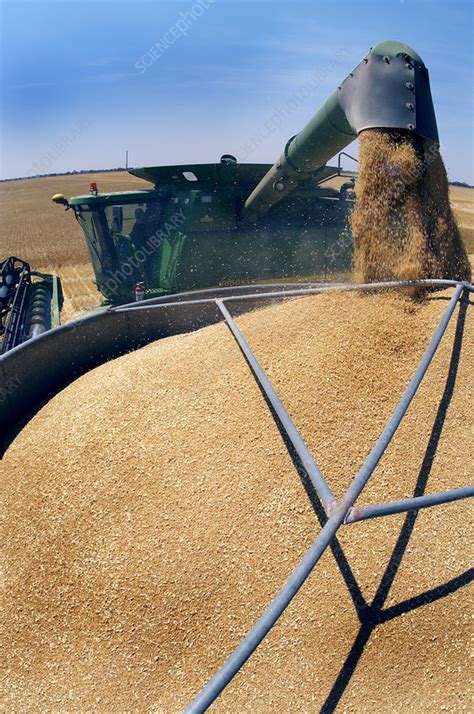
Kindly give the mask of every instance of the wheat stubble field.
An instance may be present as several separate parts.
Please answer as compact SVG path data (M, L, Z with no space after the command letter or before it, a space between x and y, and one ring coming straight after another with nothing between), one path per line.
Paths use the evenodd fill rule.
M0 260L12 255L28 260L34 270L57 273L61 276L65 297L63 321L71 319L100 302L101 298L93 282L93 274L82 232L75 220L72 212L52 203L50 199L54 193L62 193L68 197L88 193L90 181L97 181L100 191L117 191L151 187L145 182L123 171L111 173L87 174L29 179L0 183ZM460 187L450 187L451 201L468 253L474 255L474 190Z
M96 181L100 191L116 191L150 187L147 183L124 172L89 174L28 179L12 182L5 182L0 185L0 260L13 255L28 261L34 270L56 273L61 277L65 300L62 316L63 321L69 320L101 302L102 298L93 282L94 276L83 234L71 211L65 211L63 207L52 203L51 196L55 193L62 193L67 197L88 193L90 181Z

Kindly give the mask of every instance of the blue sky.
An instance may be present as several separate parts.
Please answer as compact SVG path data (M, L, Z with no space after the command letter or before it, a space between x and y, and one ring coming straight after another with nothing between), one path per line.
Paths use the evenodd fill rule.
M473 150L473 6L472 0L326 0L58 0L0 0L2 18L1 69L1 178L30 175L39 167L48 172L124 165L125 148L129 150L131 166L218 161L221 153L233 153L241 160L274 162L288 138L298 132L369 48L382 39L399 39L419 51L429 69L443 152L450 178L474 183Z

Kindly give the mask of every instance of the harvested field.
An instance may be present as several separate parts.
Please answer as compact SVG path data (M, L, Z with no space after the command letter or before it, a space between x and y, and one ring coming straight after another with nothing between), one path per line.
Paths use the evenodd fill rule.
M51 196L55 193L62 193L67 197L88 193L90 181L96 181L102 191L132 190L138 186L147 187L146 183L124 172L115 172L38 178L0 183L0 259L13 255L28 260L33 270L56 273L61 276L65 299L62 320L66 322L101 302L102 298L93 282L94 276L83 234L72 213L51 202Z
M5 646L8 711L177 711L192 698L255 621L316 536L319 526L314 510L245 361L224 325L217 325L194 333L160 341L89 372L50 401L22 431L5 455L1 498L6 561ZM466 586L472 523L468 501L419 512L417 519L400 515L347 527L338 538L348 562L327 553L277 625L215 705L216 711L319 711L325 702L346 712L467 711L470 611ZM293 301L241 317L239 323L336 494L341 495L364 460L410 378L445 307L448 292L440 292L418 305L395 295L328 294ZM460 360L447 387L456 323L455 317L395 439L362 496L362 502L378 502L412 496L416 485L427 493L467 484L473 467L471 429L473 328L468 312ZM356 582L350 595L344 581L349 569ZM373 628L388 608L387 621Z
M474 253L474 189L459 187L450 187L450 202L458 223L459 228L465 245L468 252L472 257Z
M356 278L359 282L372 282L382 280L407 280L428 278L470 280L471 272L469 260L455 219L450 206L446 171L437 145L405 131L381 129L368 129L360 134L359 178L356 185L357 200L351 219L354 242L354 258Z

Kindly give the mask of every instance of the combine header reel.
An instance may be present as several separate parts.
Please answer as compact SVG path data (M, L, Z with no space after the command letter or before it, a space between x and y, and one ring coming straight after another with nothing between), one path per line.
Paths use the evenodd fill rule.
M56 276L31 271L28 263L15 257L10 257L0 264L0 355L30 339L60 325L60 315L63 299L60 279Z

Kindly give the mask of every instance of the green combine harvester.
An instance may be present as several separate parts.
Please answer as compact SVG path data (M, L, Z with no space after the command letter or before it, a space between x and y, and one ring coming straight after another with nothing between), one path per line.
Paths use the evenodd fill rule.
M147 298L210 287L248 284L278 279L302 280L302 276L329 276L332 272L350 271L351 245L348 223L349 192L325 188L320 184L340 173L337 167L323 166L308 176L287 200L270 209L258 220L250 220L246 200L271 167L265 164L239 164L233 156L223 155L219 164L169 166L134 169L130 173L153 183L153 189L115 193L98 193L96 183L91 184L90 193L67 200L61 195L54 195L53 200L73 210L86 238L99 290L112 305L132 301L137 294ZM339 243L344 246L333 260L334 246Z
M72 323L59 326L62 297L60 280L54 276L34 275L26 262L12 257L0 264L0 393L4 398L0 416L4 433L65 384L95 365L167 334L199 327L219 319L215 309L205 301L221 296L239 296L314 287L351 271L352 249L349 218L354 199L354 176L338 190L325 186L329 179L342 175L341 164L326 164L367 128L396 128L439 142L427 69L417 53L403 44L389 41L378 44L363 58L298 135L288 141L275 165L239 163L232 155L224 154L219 163L137 168L129 172L152 184L150 188L130 192L100 193L94 182L88 194L68 199L57 193L52 199L75 213L87 243L98 289L104 299L104 307ZM125 305L141 300L144 311L132 314L122 310ZM156 306L182 306L163 310L164 321L157 320ZM252 309L250 297L240 309Z
M68 200L58 193L52 199L73 210L86 238L99 292L112 304L122 304L137 298L149 298L198 289L275 281L329 280L336 273L348 273L351 268L352 246L348 219L353 198L352 183L348 182L338 189L324 187L328 179L348 173L325 163L349 144L364 129L378 127L401 128L437 141L438 137L427 72L419 56L404 45L392 42L378 44L340 86L299 134L288 141L283 154L276 164L239 164L233 155L224 154L218 164L165 166L134 169L129 173L152 183L153 189L138 191L102 194L93 183L88 194Z

